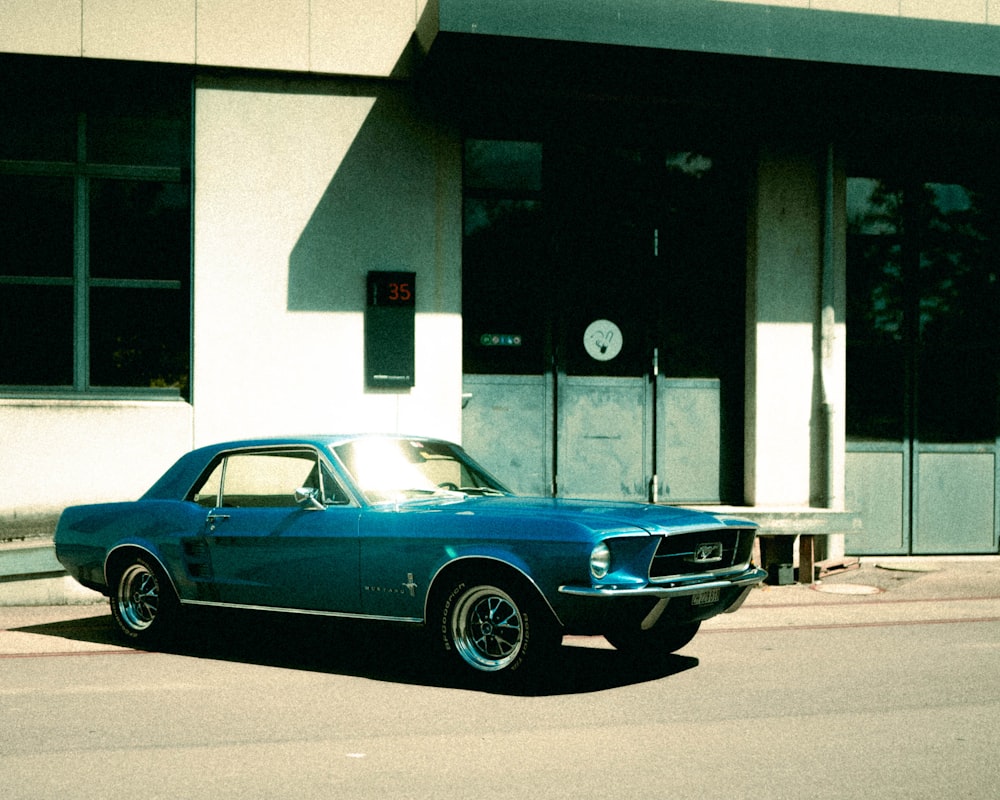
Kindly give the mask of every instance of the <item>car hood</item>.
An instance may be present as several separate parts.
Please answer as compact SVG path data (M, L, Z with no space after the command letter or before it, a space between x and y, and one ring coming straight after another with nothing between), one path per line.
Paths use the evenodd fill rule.
M651 533L669 529L729 526L756 527L753 523L687 508L637 503L579 499L566 499L506 496L446 496L442 495L401 504L399 510L425 511L431 509L439 513L485 517L530 518L536 521L571 523L595 530L622 529L639 529Z

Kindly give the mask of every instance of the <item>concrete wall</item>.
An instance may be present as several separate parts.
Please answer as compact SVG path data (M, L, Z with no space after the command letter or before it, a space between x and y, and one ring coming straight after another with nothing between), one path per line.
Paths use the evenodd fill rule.
M196 443L254 434L360 430L425 433L458 439L461 432L461 142L420 117L403 86L378 82L236 81L201 81L196 93L195 174L194 393ZM378 269L416 271L416 385L408 394L375 392L364 389L363 339L366 273Z
M134 499L143 493L175 459L192 447L192 407L185 402L133 401L33 400L0 399L0 520L0 539L5 532L33 525L33 517L55 516L66 504Z
M229 438L280 433L359 431L411 432L461 439L461 140L421 118L402 82L242 80L201 82L195 93L193 406L181 401L0 400L0 536L37 515L52 515L67 504L133 498L142 493L177 456L196 445ZM364 383L363 339L366 272L373 269L403 269L416 272L416 386L404 393L367 390Z
M246 435L345 430L406 431L461 438L461 150L459 137L420 117L404 80L408 43L425 0L260 0L6 0L0 6L0 51L352 74L341 81L200 81L195 93L194 170L194 349L192 405L181 401L0 400L0 536L51 524L51 516L69 503L135 498L180 454L207 441ZM417 272L416 386L407 393L370 392L364 386L363 329L366 271L373 269L405 269Z
M378 76L387 76L406 67L401 61L426 0L5 0L0 6L0 51L86 57Z

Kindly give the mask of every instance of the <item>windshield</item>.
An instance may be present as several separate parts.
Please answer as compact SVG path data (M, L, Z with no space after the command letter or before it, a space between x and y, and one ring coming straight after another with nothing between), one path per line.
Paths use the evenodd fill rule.
M506 488L472 461L458 448L444 442L410 439L370 438L356 440L336 446L334 450L367 500L376 503L452 493L477 494L507 494Z

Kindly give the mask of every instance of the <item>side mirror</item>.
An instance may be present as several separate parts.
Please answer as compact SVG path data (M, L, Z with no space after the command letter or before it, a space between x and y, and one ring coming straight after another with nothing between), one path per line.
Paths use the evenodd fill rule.
M295 490L294 495L295 502L305 510L325 510L325 506L319 498L319 490L314 488L309 488L301 487Z

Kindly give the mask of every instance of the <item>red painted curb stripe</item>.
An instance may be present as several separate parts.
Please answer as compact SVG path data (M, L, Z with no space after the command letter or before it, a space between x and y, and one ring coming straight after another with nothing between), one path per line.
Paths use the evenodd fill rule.
M806 630L815 630L906 626L971 623L1000 623L1000 617L979 617L977 618L962 618L919 620L908 620L890 621L804 625L772 626L760 626L740 628L718 628L702 629L698 635L719 633L764 632Z
M118 649L114 650L88 651L45 652L0 654L0 660L26 658L45 658L71 656L125 655L149 654L153 654L152 651L145 651L129 649Z

